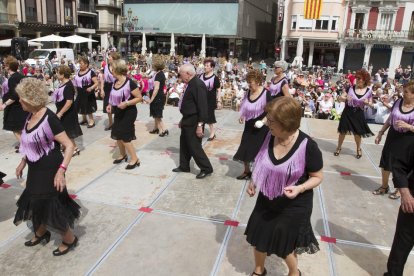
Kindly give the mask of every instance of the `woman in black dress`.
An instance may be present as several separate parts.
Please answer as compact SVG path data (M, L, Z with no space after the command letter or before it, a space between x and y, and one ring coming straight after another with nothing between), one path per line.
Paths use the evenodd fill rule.
M371 80L369 73L365 70L356 71L356 85L349 88L347 92L342 93L342 95L338 97L338 102L346 102L339 124L338 129L339 135L337 148L333 155L337 156L340 154L341 148L346 135L351 134L353 135L356 143L357 151L356 158L359 159L362 157L361 142L361 137L369 137L374 135L366 122L364 115L364 106L372 103L372 89L369 87Z
M245 233L248 242L254 247L255 267L252 275L266 275L265 257L274 254L284 259L289 269L289 275L301 275L298 266L297 254L306 253L312 254L318 251L319 247L311 226L310 220L313 204L313 189L321 183L323 178L322 168L323 166L322 155L316 143L307 135L299 130L302 111L300 104L294 99L290 97L281 97L266 105L267 123L270 129L256 158L252 178L247 191L250 196L255 196L257 186L259 193L255 207L249 219Z
M220 106L221 85L218 77L214 73L215 62L211 59L204 59L204 74L201 74L199 77L205 84L207 88L207 93L208 115L207 120L205 123L209 125L210 133L210 137L206 140L211 141L216 138L214 125L217 121L215 115L215 109Z
M164 89L166 78L163 69L165 68L165 64L161 57L157 56L153 56L152 60L152 64L153 68L156 72L154 79L153 88L149 94L149 98L146 102L150 104L150 116L154 118L154 122L155 126L153 130L149 132L152 134L159 134L160 137L168 136L169 131L165 129L165 126L162 120L163 116L163 112L165 101Z
M108 62L104 68L103 80L101 82L101 97L103 97L103 112L108 114L108 125L105 129L105 131L107 131L111 130L113 121L112 114L107 112L106 106L107 108L108 104L108 103L113 84L115 79L112 73L112 68L111 63L116 60L120 60L120 54L116 52L110 52L108 56Z
M288 64L284 61L276 61L274 64L274 76L271 81L269 88L270 91L273 99L278 97L285 96L291 97L290 93L289 92L289 82L286 77L286 74L284 73L287 69Z
M265 119L265 105L272 100L270 92L263 88L261 72L258 70L252 70L247 73L246 80L249 86L249 90L245 95L245 97L242 101L240 111L240 116L239 123L241 124L245 123L245 125L240 145L233 159L244 162L244 172L236 178L243 181L251 178L250 162L253 162L265 138L268 131L268 126L257 127L257 123L262 123L262 120Z
M24 77L24 76L17 72L19 64L17 60L13 56L8 56L4 61L5 67L8 73L8 79L6 79L2 86L2 100L3 104L0 107L0 111L4 110L3 123L3 129L5 130L12 131L16 138L19 143L20 140L20 136L26 120L28 113L22 109L21 103L19 101L19 97L15 89L16 87ZM16 152L18 152L19 146L16 146Z
M77 95L76 102L78 113L82 115L82 122L80 122L80 125L87 125L87 128L93 128L95 125L93 114L97 109L96 97L94 92L98 85L97 77L94 71L89 68L89 61L87 57L79 57L79 63L80 69L75 75L73 82L77 90ZM88 122L86 116L88 116L89 120Z
M80 213L78 204L70 198L66 188L65 174L71 160L74 148L61 123L56 114L47 108L48 98L48 92L44 82L30 77L21 81L16 90L19 95L23 109L30 112L22 133L20 151L23 157L16 170L16 178L22 178L24 168L28 164L28 171L25 189L17 202L18 208L13 222L17 225L23 221L30 220L33 225L34 237L25 243L25 246L34 246L42 242L48 243L52 234L46 228L54 229L62 234L62 244L53 252L53 256L59 256L67 253L77 245L78 239L73 233L74 221L79 217ZM65 149L63 157L60 149L61 144Z
M112 71L115 81L110 96L108 105L106 109L114 114L114 121L111 132L111 138L117 141L117 142L121 156L122 157L113 161L114 164L118 164L125 160L127 162L127 152L130 157L129 163L125 169L129 170L134 168L140 166L140 162L137 156L135 148L131 141L136 139L135 132L135 122L137 115L137 109L136 104L142 100L141 93L134 81L128 78L127 77L128 68L124 60L112 61Z
M56 112L57 117L60 119L66 133L70 139L75 150L74 149L73 155L79 155L80 151L75 142L74 139L78 137L83 135L82 131L79 125L78 116L74 107L75 89L72 82L70 80L71 70L67 65L63 65L58 67L57 73L57 77L60 82L60 86L54 91L52 97L55 103L57 109Z
M382 195L389 192L389 183L388 185L389 176L396 158L404 155L409 145L414 143L414 81L410 81L404 89L403 98L396 101L393 106L389 117L376 138L375 143L379 144L384 133L389 128L385 143L383 148L380 162L380 166L382 169L382 186L373 192L374 195ZM397 188L394 192L389 195L389 198L394 199L400 198L400 194Z

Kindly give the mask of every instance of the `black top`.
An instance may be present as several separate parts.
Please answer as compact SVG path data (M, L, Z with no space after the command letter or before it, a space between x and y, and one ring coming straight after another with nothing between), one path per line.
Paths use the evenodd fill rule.
M193 77L188 83L186 90L185 90L180 111L184 117L192 115L197 114L198 118L198 122L206 122L208 113L207 98L207 89L203 81L197 77Z
M279 165L287 161L296 151L299 147L303 140L307 138L308 139L306 147L305 174L298 180L297 184L303 184L309 177L308 172L317 172L323 168L323 161L322 154L317 144L313 139L303 132L299 130L299 135L293 146L290 150L283 158L279 159L276 158L273 151L274 140L274 136L271 136L269 143L268 152L270 159L274 165Z
M8 93L5 94L2 99L4 104L7 100L11 99L15 102L12 104L19 104L19 97L17 93L16 92L16 87L24 77L23 75L17 72L15 72L9 77L8 82L8 86L9 90Z
M408 188L412 191L414 191L414 143L411 143L408 148L403 152L405 153L395 157L393 161L392 168L393 181L395 188Z
M115 88L115 84L119 82L118 81L116 78L115 80L113 84L113 85L112 89L117 91L121 89L128 83L129 83L130 91L131 93L129 99L124 99L127 100L131 100L135 98L135 97L132 93L138 86L133 80L127 77L124 82L119 88Z
M156 75L154 81L154 82L157 81L160 83L158 92L156 96L156 98L164 97L163 96L164 94L163 89L164 91L165 82L166 80L165 75L163 71L159 71ZM131 90L132 92L132 89Z
M75 89L73 84L72 81L69 80L69 81L62 85L65 86L63 92L63 100L59 102L56 102L57 111L55 112L57 113L61 110L68 100L73 101L74 101L75 93ZM68 111L72 109L73 108L73 104L69 109Z

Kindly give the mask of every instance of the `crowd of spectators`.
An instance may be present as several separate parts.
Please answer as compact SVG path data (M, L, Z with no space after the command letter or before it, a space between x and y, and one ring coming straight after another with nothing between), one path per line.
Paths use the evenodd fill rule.
M304 117L323 119L339 120L345 104L337 100L338 96L350 86L355 84L355 72L348 71L342 74L334 74L325 68L314 67L310 71L303 71L290 66L285 73L289 83L289 93L301 104ZM213 58L217 65L215 71L221 82L220 108L228 108L238 111L248 88L246 77L248 71L253 68L261 69L264 85L267 89L272 81L273 74L270 66L263 61L255 63L250 60L246 63L239 63L237 59ZM413 78L411 67L403 68L399 66L395 71L395 79L388 78L388 69L380 69L375 74L371 73L374 95L373 100L365 108L365 115L368 122L382 124L386 121L394 101L402 96L403 85ZM182 64L190 63L195 66L197 74L203 73L204 67L203 58L197 56L187 57L179 56L159 55L164 61L166 65L164 71L166 78L166 84L162 92L166 94L166 105L177 106L185 87L184 83L179 79L178 70ZM26 76L31 76L45 81L49 87L51 92L59 86L56 74L56 68L62 64L68 65L74 74L79 68L79 62L65 59L46 60L44 64L39 64L32 66L25 62L21 63L20 72ZM129 59L128 65L129 69L128 76L135 81L141 88L143 96L147 94L151 87L152 78L154 74L152 67L152 53L144 55L134 53ZM99 81L103 81L103 70L105 66L109 50L102 49L99 53L95 50L87 53L92 68L98 76ZM0 83L2 83L5 76L2 69L0 75ZM95 94L100 97L99 84ZM372 64L366 69L372 72Z

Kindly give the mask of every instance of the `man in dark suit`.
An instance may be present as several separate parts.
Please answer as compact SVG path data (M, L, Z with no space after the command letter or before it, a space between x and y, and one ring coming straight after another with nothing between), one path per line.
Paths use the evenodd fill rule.
M201 171L196 177L198 180L204 178L213 172L212 166L202 147L201 141L202 141L204 127L204 123L207 118L207 89L203 81L196 77L196 72L194 66L190 64L185 64L180 67L180 76L186 86L180 99L179 108L183 116L180 122L181 131L180 142L180 166L172 170L175 172L190 172L189 164L192 156Z

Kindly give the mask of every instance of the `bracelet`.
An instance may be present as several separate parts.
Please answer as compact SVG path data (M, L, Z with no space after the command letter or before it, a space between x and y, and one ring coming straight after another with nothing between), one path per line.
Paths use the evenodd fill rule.
M59 168L62 168L65 172L67 169L67 168L64 164L60 164Z

